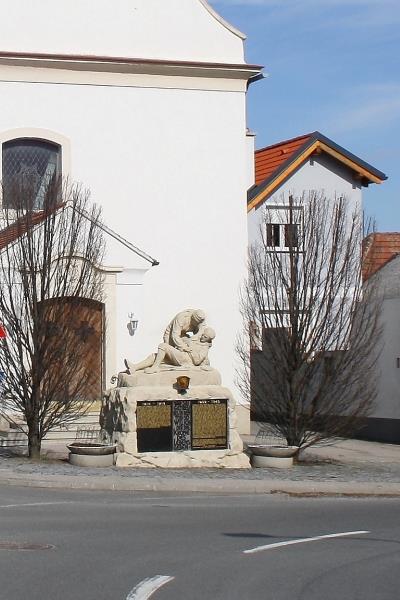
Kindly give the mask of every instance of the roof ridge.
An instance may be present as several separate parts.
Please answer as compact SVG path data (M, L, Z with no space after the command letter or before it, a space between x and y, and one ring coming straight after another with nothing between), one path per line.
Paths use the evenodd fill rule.
M302 139L309 138L316 136L319 132L315 131L310 133L305 134L292 138L278 142L275 143L271 145L255 150L255 153L261 152L263 151L272 149L289 143L298 141Z

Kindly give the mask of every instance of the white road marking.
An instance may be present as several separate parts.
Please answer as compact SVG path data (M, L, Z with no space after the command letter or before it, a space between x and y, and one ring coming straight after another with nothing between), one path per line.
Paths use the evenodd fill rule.
M5 505L0 505L0 509L15 508L25 507L46 506L47 506L71 504L74 502L70 502L66 501L64 502L60 501L62 502L48 502L26 503L13 504Z
M191 495L182 495L172 496L173 495L155 496L144 497L137 495L133 495L134 498L140 500L176 500L187 499L191 500L206 499L220 499L223 501L225 501L227 497L230 498L240 499L249 497L250 498L254 498L254 494L215 494L198 493L194 493Z
M174 579L174 577L166 576L155 576L155 577L146 579L137 585L128 595L126 600L146 600L152 596L157 590L166 584Z
M244 554L251 554L271 549L292 545L327 539L356 535L367 534L371 531L362 530L360 531L355 531L324 535L307 538L300 539L281 542L260 546L247 550L243 551Z

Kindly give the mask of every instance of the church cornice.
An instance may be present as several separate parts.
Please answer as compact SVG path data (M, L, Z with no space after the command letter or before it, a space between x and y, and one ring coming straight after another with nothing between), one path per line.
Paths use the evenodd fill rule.
M0 64L12 66L17 66L87 71L111 72L140 74L161 75L169 76L174 75L198 77L208 77L249 80L259 77L263 66L243 63L239 64L150 59L110 56L57 54L43 53L28 53L0 51Z

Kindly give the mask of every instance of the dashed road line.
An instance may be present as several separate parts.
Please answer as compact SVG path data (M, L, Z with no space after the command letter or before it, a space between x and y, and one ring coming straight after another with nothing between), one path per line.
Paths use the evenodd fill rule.
M251 549L245 550L242 552L245 554L252 554L267 550L278 548L286 546L328 539L356 535L368 534L371 531L362 530L360 531L355 531L323 535L319 536L312 537L280 542L256 547Z
M156 591L166 584L174 580L174 577L168 576L154 576L156 577L146 579L139 583L128 595L126 600L146 600L152 596Z
M48 502L26 503L21 503L5 505L0 505L0 509L17 508L29 507L44 506L53 506L60 505L73 504L73 502L71 501L61 501L59 502Z

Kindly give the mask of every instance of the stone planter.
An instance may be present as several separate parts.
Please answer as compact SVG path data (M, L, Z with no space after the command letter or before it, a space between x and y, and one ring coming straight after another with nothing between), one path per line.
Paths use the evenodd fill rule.
M256 468L263 468L267 467L280 468L289 468L293 466L293 456L298 452L298 446L292 446L262 445L254 444L249 444L248 448L252 454L251 459L251 465Z
M75 442L67 446L70 451L69 458L69 462L75 466L94 467L99 467L114 466L114 455L116 451L116 445L111 445L91 443Z

